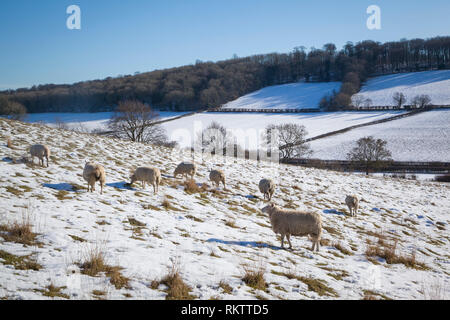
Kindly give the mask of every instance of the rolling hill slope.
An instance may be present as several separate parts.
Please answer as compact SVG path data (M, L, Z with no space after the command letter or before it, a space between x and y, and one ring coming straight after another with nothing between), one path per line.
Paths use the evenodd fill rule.
M172 178L173 169L180 161L190 159L190 154L168 149L0 119L0 142L11 137L14 150L0 144L0 225L9 225L25 216L29 218L37 235L36 242L26 246L16 242L4 227L0 228L0 299L166 299L169 287L159 282L174 262L179 268L181 277L191 288L191 296L200 299L355 299L368 298L421 299L427 296L435 283L443 289L442 294L448 297L450 246L449 229L450 186L446 184L363 176L244 160L232 160L220 157L200 159L197 154L198 173L195 178L198 184L208 182L208 169L221 166L227 177L227 188L212 189L191 193L185 191L181 180ZM310 242L305 238L292 238L294 250L281 250L279 241L271 229L269 218L259 211L265 204L258 190L258 180L263 177L273 178L278 184L273 201L281 206L314 210L322 215L324 229L321 252L309 252ZM95 276L84 274L81 262L93 249L102 250L108 263L118 267L123 277L128 278L128 286L112 285L112 275L100 273ZM163 175L163 183L158 194L137 184L132 187L127 186L130 170L140 165L159 166ZM82 170L86 159L101 163L106 167L107 185L103 194L86 192ZM11 162L25 154L29 145L38 142L48 144L52 151L49 169ZM245 268L262 268L266 284L265 288L256 288L244 283L243 278ZM344 201L347 192L361 195L361 208L357 217L348 217ZM373 254L374 248L384 248L393 255L383 258Z
M407 104L411 104L411 100L416 96L421 95L429 95L431 98L431 103L435 105L450 105L450 70L444 70L440 71L430 71L410 73L403 73L377 77L369 79L358 94L365 99L370 98L373 106L394 106L393 95L397 92L403 93L407 99Z

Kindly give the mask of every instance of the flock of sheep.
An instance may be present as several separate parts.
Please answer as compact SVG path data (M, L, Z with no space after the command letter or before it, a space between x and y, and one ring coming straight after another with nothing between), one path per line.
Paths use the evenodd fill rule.
M320 214L313 212L294 210L288 210L281 208L270 202L275 191L276 185L271 179L262 179L259 183L259 190L270 203L260 210L268 214L271 222L272 230L277 234L281 234L281 247L284 248L284 238L286 237L290 250L292 247L290 240L290 236L309 236L312 242L312 251L319 251L322 232L322 220ZM157 193L161 182L161 174L159 168L142 167L138 167L131 176L130 186L137 181L141 181L143 189L146 183L152 185L155 194ZM99 164L86 163L83 172L83 177L88 185L88 191L95 192L95 183L99 181L101 188L102 195L106 179L105 168ZM47 168L50 154L50 149L44 145L37 144L30 147L30 153L34 164L34 157L38 157L40 166L44 166L44 157L47 161ZM197 170L195 163L183 162L178 165L174 171L174 177L181 175L187 179L188 174L192 180ZM209 178L218 187L221 182L225 189L225 175L223 171L219 170L210 170ZM352 216L356 215L359 205L359 201L358 196L354 195L346 197L345 201Z

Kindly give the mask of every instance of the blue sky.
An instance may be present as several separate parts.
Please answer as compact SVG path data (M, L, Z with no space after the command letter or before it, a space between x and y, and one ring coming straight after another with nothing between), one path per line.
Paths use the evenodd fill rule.
M68 83L147 71L184 65L194 63L198 59L205 61L215 61L231 58L235 53L239 56L273 52L288 52L297 46L321 48L325 43L334 42L339 48L348 41L355 42L368 39L384 42L404 38L426 38L441 35L449 35L450 25L450 0L411 1L401 0L349 0L345 1L327 0L315 1L267 0L163 0L158 1L144 0L68 0L1 0L0 5L0 89L24 87L36 84L55 83ZM382 15L382 30L371 30L366 29L367 7L374 4L380 6ZM81 8L81 30L69 30L66 26L66 8L73 3Z

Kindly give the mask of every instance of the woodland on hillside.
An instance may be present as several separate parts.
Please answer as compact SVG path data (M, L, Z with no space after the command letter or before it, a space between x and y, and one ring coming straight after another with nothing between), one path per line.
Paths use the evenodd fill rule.
M161 110L185 111L216 107L251 92L267 86L299 81L343 81L341 92L337 92L322 101L321 107L328 110L336 110L349 104L351 95L359 91L362 82L371 76L400 72L409 72L450 68L450 37L436 37L429 39L417 39L383 43L371 41L364 41L354 44L349 42L339 51L333 43L325 44L322 49L297 47L292 52L263 54L240 58L236 56L228 60L216 62L206 62L198 61L194 64L181 67L91 81L85 81L69 85L48 84L0 92L4 96L10 101L23 104L29 113L44 112L87 112L110 111L121 101L129 99L139 100Z

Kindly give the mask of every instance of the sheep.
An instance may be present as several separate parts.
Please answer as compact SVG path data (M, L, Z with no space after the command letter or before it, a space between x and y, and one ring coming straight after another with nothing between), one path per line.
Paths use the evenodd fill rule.
M272 203L261 209L261 211L268 214L270 219L273 231L277 234L277 233L281 234L281 246L284 250L284 236L286 236L289 244L289 249L292 249L290 238L291 235L296 236L311 236L312 243L312 252L316 247L316 251L319 251L320 245L320 241L322 234L322 219L319 213L290 210L286 210L278 207Z
M196 172L197 169L195 163L185 162L183 162L179 164L174 171L174 175L175 179L180 173L183 176L187 177L188 173L190 175L192 180Z
M348 195L345 200L345 202L349 209L351 216L356 216L359 206L359 199L357 195L353 195L353 196Z
M219 183L222 182L225 189L225 175L223 171L221 170L211 170L210 172L209 179L217 185L217 187L219 187Z
M83 177L84 179L88 184L87 192L91 192L95 191L95 184L98 180L100 182L101 190L100 194L103 194L103 188L105 184L106 179L106 175L105 170L103 166L99 164L95 164L90 162L86 162L85 165L83 172Z
M145 188L145 182L147 182L151 185L153 186L155 195L159 190L159 186L161 182L161 174L159 169L157 168L145 167L138 167L131 176L131 180L130 185L131 185L136 181L141 181L142 183L142 187Z
M267 196L268 201L271 201L272 196L275 190L276 185L275 184L272 179L262 179L259 183L259 188L260 192L264 194L264 198L265 200Z
M47 145L35 144L30 147L29 152L31 154L32 160L31 158L33 165L34 163L34 157L36 157L39 159L39 163L43 168L44 166L44 157L46 158L47 162L47 167L49 167L48 160L50 156L50 150Z

